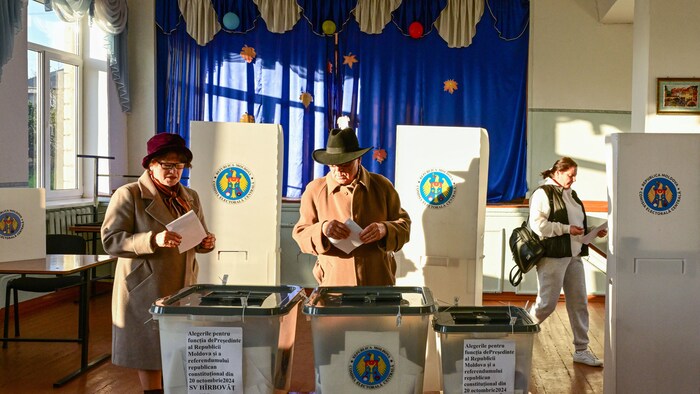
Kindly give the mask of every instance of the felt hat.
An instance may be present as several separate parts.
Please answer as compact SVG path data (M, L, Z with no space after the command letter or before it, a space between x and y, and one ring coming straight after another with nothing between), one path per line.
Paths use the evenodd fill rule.
M331 130L327 142L327 149L316 149L312 154L314 160L319 163L329 165L339 165L353 160L360 157L373 148L361 148L354 130L350 128L336 129Z
M184 139L177 134L169 133L158 133L147 141L147 154L142 161L142 165L144 168L148 168L152 158L164 155L171 152L181 153L185 155L188 164L192 161L193 155L191 151L188 148Z

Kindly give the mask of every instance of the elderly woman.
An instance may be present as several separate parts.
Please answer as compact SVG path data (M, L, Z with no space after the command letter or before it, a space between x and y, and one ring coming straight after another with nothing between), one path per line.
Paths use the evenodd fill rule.
M137 182L125 185L116 190L107 209L101 231L104 248L107 253L118 258L113 288L112 311L113 327L112 364L137 369L144 392L162 393L162 375L159 334L155 327L147 323L152 319L148 309L156 299L173 294L185 287L196 283L198 268L194 254L211 252L215 246L215 236L210 233L195 247L182 253L178 250L182 237L177 233L166 230L166 225L187 212L193 210L206 230L204 217L197 192L179 183L184 169L191 167L192 155L185 142L178 134L162 133L154 136L147 143L147 154L142 161L142 166L146 169Z
M584 269L581 257L588 255L588 246L581 243L581 237L588 231L585 211L582 203L577 194L571 187L577 177L577 163L569 157L562 157L556 161L552 167L542 172L544 183L533 192L530 201L529 225L532 230L539 235L545 248L545 255L536 265L538 281L538 296L531 312L538 322L542 322L555 310L562 288L565 294L565 300L573 335L574 352L573 361L591 366L600 367L604 364L588 349L589 339L588 335L589 321L587 294ZM600 237L607 235L607 230L601 230L596 235Z

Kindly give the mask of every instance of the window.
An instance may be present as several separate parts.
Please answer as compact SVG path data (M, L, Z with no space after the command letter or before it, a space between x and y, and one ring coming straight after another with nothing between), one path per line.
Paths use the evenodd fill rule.
M100 123L99 118L107 115L98 111L92 111L96 120L84 118L83 96L97 98L95 102L102 102L107 93L106 76L107 70L106 51L100 49L104 44L104 36L99 29L90 27L87 16L74 23L63 22L53 11L45 11L44 5L36 0L30 0L28 6L27 32L28 36L28 131L29 145L28 158L30 187L44 187L48 199L75 198L83 196L83 179L92 177L83 175L84 164L77 154L85 153L85 140L98 140L98 138L87 138L83 133L83 124ZM89 149L94 152L98 150L96 146ZM92 77L101 82L91 82ZM92 105L84 107L90 109Z

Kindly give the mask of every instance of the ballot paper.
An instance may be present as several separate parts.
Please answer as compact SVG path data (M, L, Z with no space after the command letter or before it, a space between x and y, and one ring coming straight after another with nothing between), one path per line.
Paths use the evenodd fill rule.
M582 237L581 239L581 243L585 245L589 244L590 243L596 238L599 231L603 230L607 230L608 226L608 222L606 220L605 222L597 227L587 234Z
M180 245L178 247L179 252L183 253L199 244L207 235L199 219L193 210L192 210L166 225L166 230L178 233L182 237Z
M339 239L329 238L332 244L344 252L349 254L353 250L364 243L360 240L359 233L363 230L357 223L350 219L347 219L344 224L349 228L351 233L347 238L343 239Z

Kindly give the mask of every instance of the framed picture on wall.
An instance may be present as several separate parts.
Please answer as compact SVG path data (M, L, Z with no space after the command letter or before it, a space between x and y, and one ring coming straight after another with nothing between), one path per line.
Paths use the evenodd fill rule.
M657 78L657 114L700 114L700 106L698 102L698 93L700 89L700 78Z

